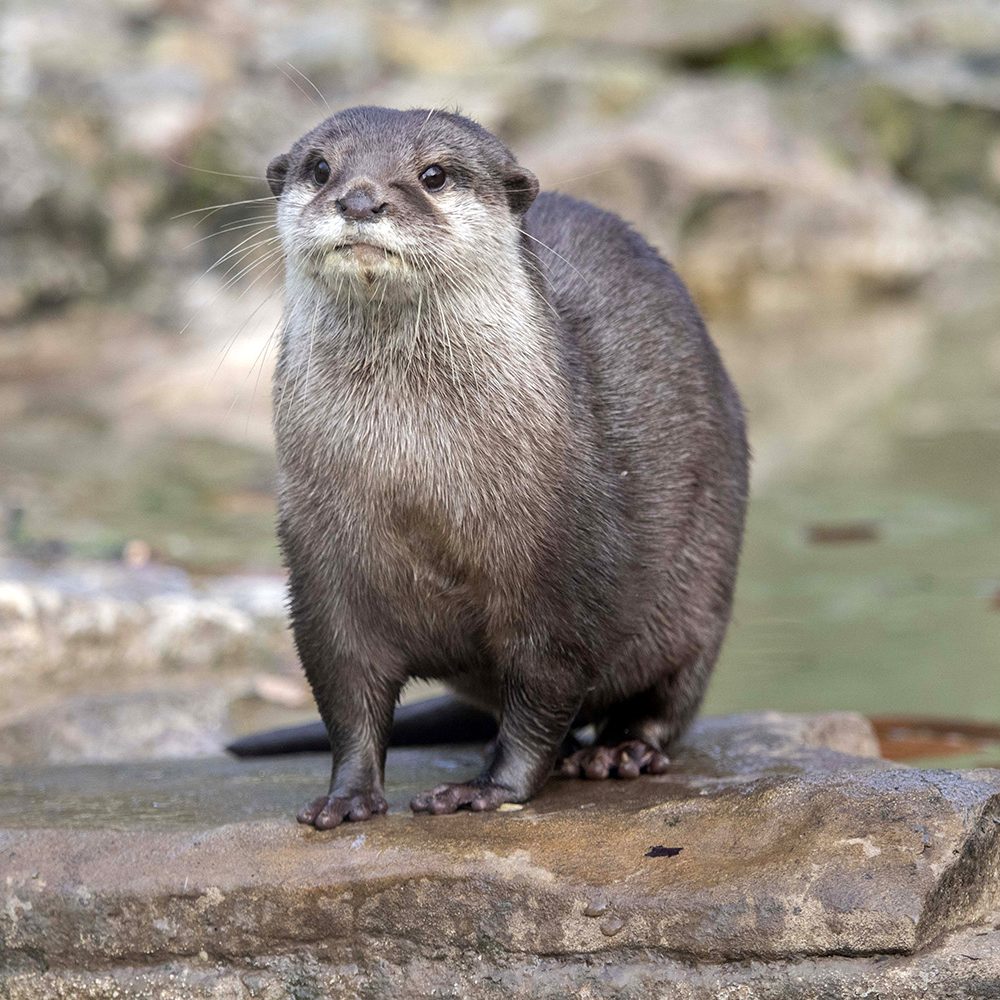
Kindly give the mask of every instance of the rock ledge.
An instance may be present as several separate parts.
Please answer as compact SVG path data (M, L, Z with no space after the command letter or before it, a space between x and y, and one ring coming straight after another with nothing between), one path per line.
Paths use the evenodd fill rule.
M744 990L733 996L918 996L917 983L939 982L939 996L989 996L982 984L1000 982L1000 771L950 772L899 768L879 759L867 722L849 714L801 717L767 714L701 720L668 775L612 784L552 780L542 796L523 810L415 818L404 807L412 791L476 767L477 753L446 748L392 753L388 769L392 810L384 819L321 833L295 825L290 814L325 778L326 760L314 757L247 763L218 758L152 763L0 769L0 995L6 996L394 996L505 996L538 995L641 996L670 983L677 997L714 997L724 982ZM892 993L871 984L891 971ZM791 992L767 992L778 975ZM979 992L962 993L975 976Z

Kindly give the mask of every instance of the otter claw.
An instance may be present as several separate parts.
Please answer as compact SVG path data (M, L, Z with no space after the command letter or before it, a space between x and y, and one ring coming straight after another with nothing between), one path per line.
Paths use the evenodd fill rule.
M415 812L424 812L434 815L451 814L463 807L479 812L495 810L504 803L517 801L519 797L513 790L500 785L471 782L443 784L415 797L411 802L411 809Z
M601 745L583 748L565 757L559 765L560 774L569 777L581 777L593 780L600 780L612 777L623 779L635 779L641 774L663 774L669 769L669 758L658 749L640 740L630 740L611 746Z
M367 792L345 797L329 796L321 796L311 801L297 813L297 821L320 830L331 829L348 820L357 822L367 820L376 815L384 814L389 806L380 792Z

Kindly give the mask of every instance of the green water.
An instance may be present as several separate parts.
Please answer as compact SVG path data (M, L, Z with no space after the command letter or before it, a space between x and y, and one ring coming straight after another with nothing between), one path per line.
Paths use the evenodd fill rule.
M758 346L765 370L768 342L786 350L791 339L799 338L799 361L780 373L803 384L788 390L798 401L792 408L767 405L779 389L743 376L748 403L761 400L766 424L757 436L769 466L754 491L733 627L706 704L710 712L774 707L787 710L853 709L871 713L916 713L1000 720L1000 507L1000 310L987 294L972 302L948 294L907 307L908 319L893 326L890 312L872 326L843 320L837 346L837 324L820 324L821 336L807 325L760 334ZM860 523L874 524L874 540L821 545L808 541L809 526ZM784 463L779 460L784 426L791 442L805 436L807 443ZM834 412L814 435L798 425L826 406Z

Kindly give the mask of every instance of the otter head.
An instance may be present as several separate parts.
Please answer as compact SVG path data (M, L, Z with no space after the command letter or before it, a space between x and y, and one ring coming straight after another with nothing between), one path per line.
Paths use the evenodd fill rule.
M521 218L539 191L535 176L520 166L502 141L469 119L448 112L357 107L332 115L269 164L266 177L278 202L278 227L290 271L323 284L334 294L350 294L377 281L381 287L418 290L434 282L472 280L494 261L498 266L520 243Z

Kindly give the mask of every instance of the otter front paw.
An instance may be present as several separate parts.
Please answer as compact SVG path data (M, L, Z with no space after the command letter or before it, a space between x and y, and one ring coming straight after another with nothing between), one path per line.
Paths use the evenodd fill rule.
M385 813L389 807L381 792L371 791L343 797L329 796L321 796L311 801L298 812L297 817L298 822L313 826L317 829L324 830L333 828L345 821L363 821Z
M425 812L436 815L455 813L459 808L467 807L474 811L489 811L494 810L504 803L523 801L524 796L507 787L489 782L475 780L465 783L450 783L440 785L415 797L411 802L411 809L415 812Z
M557 768L562 775L570 777L580 777L596 780L612 777L629 779L637 777L641 774L663 774L669 769L669 758L658 749L640 740L631 740L613 745L598 745L581 749L565 757Z

